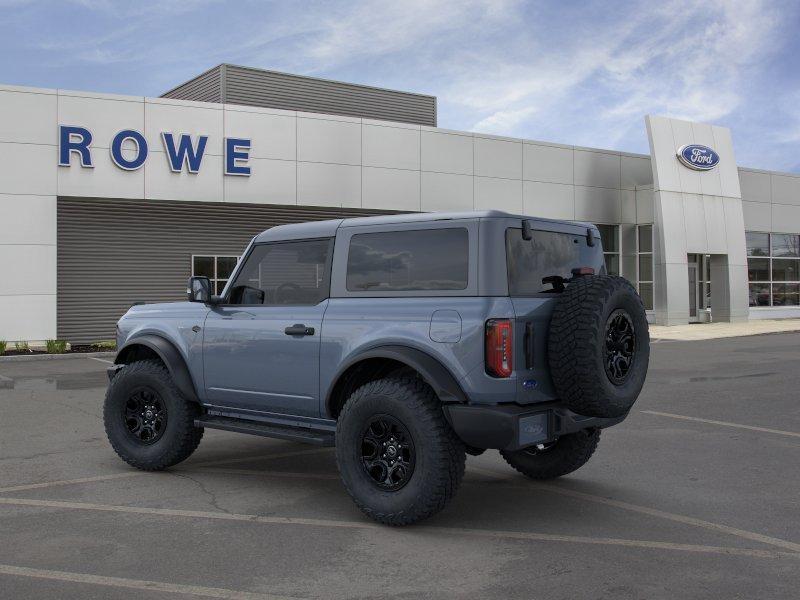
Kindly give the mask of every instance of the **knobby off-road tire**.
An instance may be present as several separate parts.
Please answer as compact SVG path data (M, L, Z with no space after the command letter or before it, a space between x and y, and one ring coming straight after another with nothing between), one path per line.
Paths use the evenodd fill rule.
M570 282L558 299L551 318L548 343L549 366L557 394L567 407L578 414L596 417L617 417L625 415L638 397L644 383L649 363L649 333L644 306L639 296L628 281L620 277L603 275L579 277Z
M198 446L203 435L203 429L195 427L194 420L201 413L198 405L185 399L181 394L164 365L153 359L130 363L115 375L109 386L104 403L104 423L108 439L116 453L125 461L136 468L148 471L163 470L188 458Z
M581 431L563 436L551 444L540 449L536 446L513 452L501 451L501 454L508 464L521 473L533 479L541 480L557 478L572 472L584 465L590 459L598 445L600 437L600 429Z
M404 375L372 381L357 389L348 399L338 419L336 435L336 459L344 486L358 507L370 518L388 525L407 525L431 516L444 508L455 494L464 475L465 463L465 448L445 420L439 400L431 388L416 376ZM392 457L400 457L391 464Z

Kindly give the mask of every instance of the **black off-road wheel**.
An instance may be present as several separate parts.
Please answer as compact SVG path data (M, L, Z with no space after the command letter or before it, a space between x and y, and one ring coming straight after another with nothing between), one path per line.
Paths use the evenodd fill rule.
M407 525L429 517L443 509L455 494L463 477L465 466L465 448L445 420L439 400L429 386L413 375L404 375L369 382L356 390L348 399L338 419L336 435L336 453L337 463L345 488L358 507L370 518L388 525Z
M548 353L551 375L558 396L570 410L581 415L610 418L624 416L636 401L646 378L649 360L649 333L645 310L641 299L628 281L620 277L603 275L579 277L570 283L558 299L551 318L548 342Z
M538 480L544 480L556 478L572 472L583 466L590 459L598 445L600 437L600 429L581 431L563 436L550 444L541 444L513 452L501 451L501 455L514 469L530 478Z
M200 414L200 407L182 396L164 365L154 360L143 360L127 365L115 375L108 388L104 405L104 421L107 437L115 452L125 461L136 468L148 471L163 470L188 458L198 446L203 435L203 429L195 427L194 421Z

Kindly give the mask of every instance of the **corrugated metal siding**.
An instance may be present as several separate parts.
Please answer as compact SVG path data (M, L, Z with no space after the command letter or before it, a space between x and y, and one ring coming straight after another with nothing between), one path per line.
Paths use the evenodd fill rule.
M185 283L191 272L191 255L239 255L255 234L276 225L306 221L387 213L391 211L242 204L95 199L91 198L58 198L57 317L57 337L78 344L113 338L116 320L135 302L179 301L185 299Z
M163 94L162 97L184 100L211 102L219 103L223 101L221 74L221 66L217 66Z
M227 65L224 102L282 109L370 118L436 126L436 101L434 97L343 83Z
M437 120L436 98L432 96L379 88L225 64L219 66L168 92L163 96L191 100L218 101L225 103L328 114L333 114L410 123L436 127ZM209 76L214 76L221 100L211 100Z

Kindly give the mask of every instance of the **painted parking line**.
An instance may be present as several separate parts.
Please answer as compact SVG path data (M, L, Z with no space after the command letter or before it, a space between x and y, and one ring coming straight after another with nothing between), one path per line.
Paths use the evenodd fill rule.
M87 357L88 359L97 361L112 365L115 364L113 361L96 357Z
M683 515L668 512L648 507L564 488L558 485L532 481L528 481L523 484L513 485L513 487L543 490L561 495L601 504L700 528L724 533L750 541L754 541L784 549L796 553L800 556L800 544L778 538L707 521ZM511 482L510 477L490 470L473 467L469 467L470 471L482 474L493 478Z
M105 475L64 480L59 480L47 482L20 485L0 488L0 493L4 493L40 489L59 486L106 481L110 480L127 478L144 474L140 471L127 471L127 472Z
M664 519L687 525L728 534L751 541L755 541L794 552L800 552L800 544L778 538L682 515L581 492L566 489L556 485L533 481L517 484L515 475L503 474L470 465L468 471L481 474L495 479L507 482L509 487L517 489L539 489L558 494ZM338 480L340 476L333 474L275 471L266 471L251 469L203 468L201 472L237 475L275 477L301 479ZM463 483L478 483L467 480Z
M235 521L258 524L303 526L334 529L378 530L386 533L387 527L373 522L267 516L247 514L142 507L132 506L0 497L0 505L23 506L46 508L163 516L177 518ZM731 547L676 543L650 540L579 536L467 528L436 527L420 525L412 530L417 531L482 538L544 542L556 542L608 546L615 546L694 553L770 558L787 558L800 561L800 553Z
M101 586L139 590L150 592L162 592L232 600L295 600L294 597L239 591L221 588L209 587L113 577L100 576L83 573L39 569L0 564L0 575L15 576Z
M641 410L642 413L658 416L703 423L754 431L800 438L800 433L782 430L761 427L722 421L713 420L656 411L646 410Z
M138 476L150 475L153 473L137 470L133 470L120 473L64 480L26 484L0 488L0 493L5 493L87 483L99 482ZM277 459L331 451L331 448L311 448L307 449L265 455L263 454L195 463L192 467L208 467L259 460Z
M274 471L242 469L233 469L210 467L202 467L200 473L208 473L238 475L259 476L298 479L340 480L339 474L322 473ZM188 473L188 471L175 471L175 473Z

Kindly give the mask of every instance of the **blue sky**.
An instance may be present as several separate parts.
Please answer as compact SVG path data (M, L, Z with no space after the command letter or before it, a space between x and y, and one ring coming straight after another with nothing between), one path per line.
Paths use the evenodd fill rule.
M158 1L64 0L58 1L0 0L0 83L155 96L217 63L228 62L437 95L440 126L571 144L648 153L643 114L654 113L723 125L732 128L738 164L800 173L800 2L755 0L664 2L544 2L507 0L299 2L184 0L178 2Z

